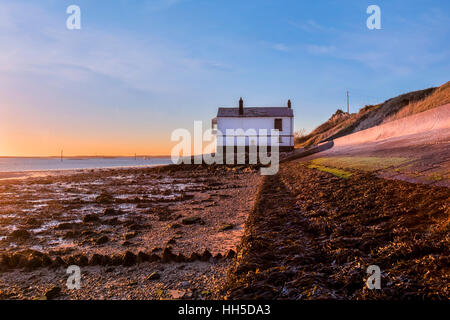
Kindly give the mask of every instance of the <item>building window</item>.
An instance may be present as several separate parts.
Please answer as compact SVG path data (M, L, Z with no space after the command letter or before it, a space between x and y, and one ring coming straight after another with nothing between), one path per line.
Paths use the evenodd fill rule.
M282 119L275 119L274 122L274 129L277 130L281 131L283 130L282 127Z

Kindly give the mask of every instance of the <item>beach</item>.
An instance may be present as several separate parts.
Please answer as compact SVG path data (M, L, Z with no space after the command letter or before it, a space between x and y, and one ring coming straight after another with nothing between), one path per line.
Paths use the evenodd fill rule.
M88 170L24 179L0 181L0 298L5 299L339 299L446 299L448 295L448 188L444 187L384 179L375 173L357 169L342 170L315 165L314 159L306 157L281 164L279 173L269 176L261 176L257 167L250 166L196 165L172 165L153 168L129 168ZM382 273L382 290L371 291L366 288L367 268L371 265L380 266ZM67 268L74 265L81 269L81 289L67 288Z
M66 171L62 174L52 174L22 179L11 179L0 181L0 247L2 254L0 264L0 298L5 299L31 299L50 298L48 292L58 291L58 299L162 299L181 298L204 299L217 297L244 230L245 222L252 208L261 177L255 168L244 166L231 167L221 166L178 166L170 165L153 168L126 168ZM77 265L82 269L81 290L70 290L65 286L68 276L65 271L69 265Z
M448 300L450 289L449 254L450 242L449 233L450 193L448 187L406 182L400 179L385 179L372 172L355 169L339 170L335 168L317 167L307 157L282 164L277 175L263 177L255 207L247 221L244 235L225 285L225 298L229 300L265 299L314 300ZM378 266L381 271L381 285L379 290L371 290L366 284L369 278L368 266Z

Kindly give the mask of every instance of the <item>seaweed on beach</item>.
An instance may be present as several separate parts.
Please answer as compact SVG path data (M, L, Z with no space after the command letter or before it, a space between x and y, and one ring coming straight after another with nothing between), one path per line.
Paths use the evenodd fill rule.
M247 221L245 234L242 240L234 266L229 273L228 280L223 292L228 299L447 299L450 295L450 265L449 208L450 192L448 188L431 186L378 178L372 174L356 172L346 179L292 162L282 166L278 175L266 177L261 187L255 207ZM366 288L367 270L368 265L379 265L382 273L382 290L370 290Z

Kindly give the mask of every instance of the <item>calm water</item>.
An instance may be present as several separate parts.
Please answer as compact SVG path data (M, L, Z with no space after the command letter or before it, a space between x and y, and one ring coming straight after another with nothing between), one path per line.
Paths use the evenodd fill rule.
M100 168L123 167L151 166L168 164L172 163L170 158L138 158L135 161L135 157L113 157L109 158L67 158L62 161L58 158L0 158L0 172L34 171L51 170L87 169Z

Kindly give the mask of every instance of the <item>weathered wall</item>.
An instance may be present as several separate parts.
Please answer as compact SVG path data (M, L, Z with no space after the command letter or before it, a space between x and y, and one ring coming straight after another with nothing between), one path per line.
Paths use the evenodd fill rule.
M281 137L280 146L293 146L293 123L292 118L286 117L261 117L255 118L241 117L217 118L217 129L224 135L222 144L218 140L218 145L229 145L230 143L234 143L234 145L238 145L238 138L229 138L225 137L226 133L226 129L233 129L240 128L246 131L250 129L255 129L257 134L259 129L266 129L269 135L271 129L274 129L274 119L282 119L282 131L279 133ZM240 140L240 145L244 144L248 146L252 144L258 144L257 136L253 137L245 137L245 139ZM268 145L270 145L270 139L268 139Z

